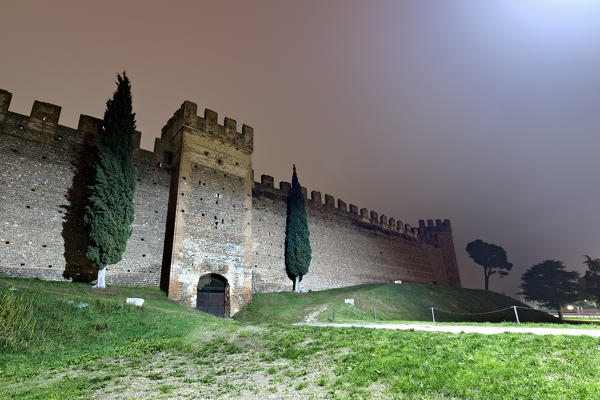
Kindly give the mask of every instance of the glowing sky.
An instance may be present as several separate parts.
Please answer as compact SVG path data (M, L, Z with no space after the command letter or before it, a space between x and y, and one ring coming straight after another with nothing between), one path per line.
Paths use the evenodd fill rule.
M254 176L267 172L277 180L290 180L292 163L296 163L302 185L413 224L420 218L450 218L453 223L456 247L464 287L482 287L484 274L464 254L465 243L477 238L503 245L515 266L509 278L492 278L490 288L514 294L524 269L549 257L581 270L584 253L600 258L600 161L600 0L350 1L157 2L145 1L67 1L39 2L3 0L0 15L0 87L13 92L12 111L28 114L35 98L63 106L61 124L75 127L80 113L101 116L118 71L127 70L132 81L139 129L143 132L143 146L149 148L171 114L187 99L219 112L219 121L226 115L255 128Z

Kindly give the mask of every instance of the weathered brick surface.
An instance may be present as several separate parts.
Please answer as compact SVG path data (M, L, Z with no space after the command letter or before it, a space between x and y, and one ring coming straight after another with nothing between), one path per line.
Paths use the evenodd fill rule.
M259 184L254 182L252 169L253 129L244 124L238 133L235 120L227 118L219 125L216 112L205 110L203 118L197 115L197 105L186 101L162 129L161 138L156 140L154 153L136 148L133 155L137 178L133 232L121 262L107 268L107 284L159 286L174 300L195 307L198 282L205 274L218 274L228 280L225 315L233 315L250 300L253 292L291 290L292 284L285 271L284 252L287 195L291 184L282 181L277 189L271 176L263 175ZM100 128L100 120L82 115L77 130L58 125L61 108L48 103L34 102L31 117L8 112L11 94L0 89L0 274L7 276L34 277L50 280L92 280L96 275L85 255L86 244L82 221L86 185L90 177L90 144ZM303 290L317 290L366 283L399 280L460 286L450 220L420 221L418 229L403 222L313 190L306 202L312 252L311 266L301 285ZM135 141L139 148L140 134L136 133Z
M383 227L381 223L376 225L362 220L355 214L346 211L342 201L342 208L333 208L333 198L324 204L319 203L318 192L313 192L315 201L307 200L306 205L312 252L312 257L309 273L302 279L301 286L302 290L317 290L365 283L386 282L398 280L433 283L444 285L450 284L446 272L444 257L440 248L434 243L429 244L391 228L388 221ZM286 276L284 259L286 215L285 193L268 185L255 183L253 201L253 284L255 292L290 290L293 282Z
M173 225L168 229L173 232L171 255L165 257L165 269L169 269L169 273L162 276L168 280L168 293L170 298L195 307L198 282L202 276L208 274L219 274L227 279L229 290L226 297L226 315L232 315L250 300L252 292L251 248L252 206L251 148L244 139L246 133L236 133L234 120L226 118L224 127L216 124L216 114L207 111L204 118L196 117L196 105L187 101L163 130L163 139L171 141L176 151L174 170L177 178L172 181L170 213L173 217Z
M37 103L33 110L38 118L0 111L0 213L2 220L0 227L0 274L7 276L34 277L49 280L89 280L94 278L95 272L85 257L85 243L81 225L84 199L83 185L89 177L90 145L93 132L84 132L58 125L57 107L44 103ZM154 286L159 284L169 181L169 172L159 168L153 153L136 148L134 156L137 178L133 232L121 262L107 268L107 284ZM43 122L44 112L52 114Z

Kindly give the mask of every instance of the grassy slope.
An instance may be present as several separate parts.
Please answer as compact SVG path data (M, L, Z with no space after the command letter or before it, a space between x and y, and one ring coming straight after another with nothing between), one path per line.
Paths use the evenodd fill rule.
M536 399L600 398L600 364L598 339L588 337L540 336L512 334L485 335L303 327L272 325L252 326L215 318L169 301L155 289L111 288L101 291L83 285L0 278L0 292L13 287L33 300L37 321L36 336L26 349L0 349L0 398L13 399L162 398L258 398L402 399L498 399L513 398ZM126 296L138 296L147 299L143 310L122 305ZM78 309L67 300L89 303L89 307Z
M401 284L365 285L299 294L288 292L266 293L255 294L251 303L240 311L235 317L238 321L249 322L276 321L289 323L303 321L306 316L315 310L324 309L316 318L320 321L331 320L334 308L336 313L335 321L373 321L373 310L376 310L378 320L431 321L431 307L453 312L472 313L485 312L523 304L509 297L496 293L473 289L451 288L431 285L411 283ZM508 310L502 313L473 316L454 315L436 311L436 320L440 322L445 321L514 321L514 310ZM555 318L544 313L519 309L521 322L555 322ZM355 307L344 304L346 298L355 298Z

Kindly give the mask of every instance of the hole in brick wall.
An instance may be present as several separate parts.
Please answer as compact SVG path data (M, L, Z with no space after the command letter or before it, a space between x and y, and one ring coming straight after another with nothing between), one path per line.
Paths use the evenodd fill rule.
M10 244L10 241L5 241L5 244L8 245Z
M52 268L52 265L48 265L48 268Z
M184 180L186 180L186 177L184 176L181 178Z
M202 201L203 199L201 196L200 200Z
M239 162L236 162L235 165L238 166L239 166Z
M157 215L158 211L157 210L154 211Z
M62 196L65 198L69 197L65 194L65 195Z
M198 183L200 186L202 182L200 181Z
M232 224L234 221L234 219L231 219Z
M28 205L25 207L28 209L30 209L30 206Z
M232 205L233 208L235 208L235 205Z
M227 174L224 174L224 177L227 177Z
M215 221L217 218L216 214L214 217Z
M183 213L186 211L183 209L180 211Z
M45 244L41 246L44 248L45 248L48 246Z
M203 186L207 185L205 184L207 183L203 183Z
M184 193L182 191L181 196L184 196Z
M142 254L142 257L146 257L146 255L144 254Z
M139 182L142 180L139 178L136 180Z
M217 162L220 166L222 164L222 160L220 159L218 159Z
M46 156L42 156L43 161L44 160L48 158Z
M204 151L204 155L207 156L209 155L209 152L208 151Z
M157 182L153 182L153 185L157 185Z
M219 202L220 201L216 200L216 204L219 204Z
M127 271L128 272L130 272L129 268Z
M206 215L203 213L200 215L204 217Z
M221 221L222 225L224 223L224 219L222 219Z
M20 266L25 266L25 263L21 263Z
M143 237L139 240L144 241L145 239Z
M13 153L18 153L18 150L14 149L11 149Z
M62 210L59 210L58 213L61 214L62 214Z
M223 192L225 189L223 186L222 188Z
M194 165L194 168L198 168L198 165Z
M35 189L33 188L30 190L33 192L35 192Z

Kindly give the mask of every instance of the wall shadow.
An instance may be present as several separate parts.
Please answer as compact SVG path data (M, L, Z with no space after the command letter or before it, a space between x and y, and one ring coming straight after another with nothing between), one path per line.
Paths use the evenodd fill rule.
M91 183L92 173L93 149L95 137L94 133L80 133L84 135L81 147L76 157L72 162L75 172L71 186L67 193L68 205L62 206L65 210L62 233L64 244L65 269L63 273L63 278L78 282L90 282L97 279L97 270L90 260L85 256L88 245L88 230L84 223L84 217L86 201Z

